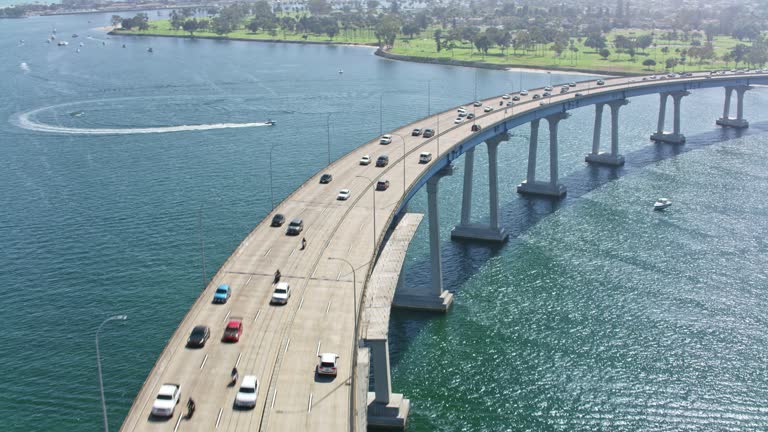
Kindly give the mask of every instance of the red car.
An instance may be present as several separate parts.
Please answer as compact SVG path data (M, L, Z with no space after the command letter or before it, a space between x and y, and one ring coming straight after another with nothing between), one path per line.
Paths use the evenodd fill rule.
M231 319L226 326L222 340L225 342L238 342L243 330L243 325L241 319Z

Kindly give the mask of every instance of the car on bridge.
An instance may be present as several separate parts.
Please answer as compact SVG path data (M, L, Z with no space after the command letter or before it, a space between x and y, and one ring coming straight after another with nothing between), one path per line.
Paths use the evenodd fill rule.
M365 155L360 159L359 164L362 165L369 165L371 161L371 159L369 155Z
M384 191L388 189L390 185L390 184L389 180L379 180L376 185L376 190L379 191Z
M459 117L454 120L454 124L460 124L463 120L463 118L461 117Z
M377 159L376 163L376 167L385 167L389 164L389 159L388 155L380 155Z
M380 139L379 143L383 145L387 145L391 143L392 141L392 136L387 134L388 135L383 135Z
M419 158L419 163L422 164L429 163L432 159L432 154L429 152L421 152Z
M240 387L236 395L234 405L240 408L255 408L259 384L255 375L245 375Z
M287 304L288 300L290 297L290 285L286 282L279 282L276 286L273 292L270 302L272 304Z
M337 363L339 356L334 353L323 353L318 355L319 359L319 363L316 368L316 374L321 375L337 376Z
M277 213L273 218L271 222L271 226L274 227L279 227L283 225L286 219L284 215Z
M473 124L471 128L471 131L474 132L479 132L482 128L483 127L479 124Z
M341 190L340 190L337 196L337 200L347 201L350 196L351 192L349 189L343 189Z
M482 102L478 101L475 101L473 104L474 107L480 107L482 106Z
M213 297L213 303L216 304L220 303L222 304L226 304L231 295L231 289L229 285L225 284L221 284L216 290Z
M187 347L199 348L203 348L210 335L210 330L208 326L203 325L199 325L194 327L187 341Z
M329 173L324 173L320 178L319 182L322 184L327 184L331 182L333 178L333 176Z
M514 101L518 101L520 100L520 96L516 95L512 97L513 102Z
M599 79L596 81L596 85L600 86L605 84L604 80L600 79Z
M242 319L238 318L233 318L229 320L224 332L222 339L223 342L238 342L242 334L243 330L243 326Z
M541 98L542 97L538 94L534 94L532 98L532 99L536 100Z
M303 220L301 219L295 219L290 222L288 227L286 231L286 235L289 235L293 236L298 235L303 231Z
M493 109L494 108L490 106L486 106L484 109L484 112L491 112Z
M577 84L575 82L571 82L567 85L570 87L576 87Z
M423 131L419 128L414 128L412 131L411 135L414 136L420 136L422 132Z
M520 93L521 96L526 96L530 93L526 90L522 90Z
M502 99L510 99L510 95L508 94L504 94L503 96L502 94Z
M433 134L435 133L433 129L429 128L425 128L422 135L425 138L430 138L435 135Z
M471 120L475 118L475 114L471 113L469 113L466 117L466 119Z
M176 405L179 403L180 397L180 384L166 383L161 386L157 396L152 406L151 413L153 416L170 418L173 417Z

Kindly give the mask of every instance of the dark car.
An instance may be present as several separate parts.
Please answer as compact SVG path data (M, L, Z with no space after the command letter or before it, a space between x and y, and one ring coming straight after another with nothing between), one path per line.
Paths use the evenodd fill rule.
M204 347L205 343L210 336L210 331L209 327L203 325L199 325L194 327L188 339L187 344L188 347L198 347L196 348Z
M279 227L283 225L286 219L284 215L282 214L275 214L271 222L271 226L274 227Z
M327 184L331 182L333 178L331 174L327 173L322 175L319 181L322 184Z
M538 94L534 94L533 97L534 100L539 99L542 97Z
M521 98L517 95L516 95L512 97L512 100L515 101L519 101L520 99Z
M434 136L434 130L429 128L427 128L423 130L423 132L422 136L425 138L429 138L433 136Z
M389 159L387 155L382 155L378 157L376 163L376 167L384 167L388 165L389 161Z
M381 191L387 190L389 188L390 184L389 180L379 180L376 185L376 190Z
M290 222L286 232L287 235L299 235L303 230L303 220L301 219L295 219Z
M473 124L471 128L472 133L473 132L477 132L481 130L481 125L477 124Z
M473 113L469 113L467 116L467 119L471 120L475 118L475 115Z
M412 136L420 136L422 132L423 131L419 128L414 128L412 132Z

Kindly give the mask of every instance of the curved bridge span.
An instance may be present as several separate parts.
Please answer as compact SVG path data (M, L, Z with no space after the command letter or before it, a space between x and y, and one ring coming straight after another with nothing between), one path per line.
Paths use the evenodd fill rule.
M563 94L555 87L552 96L534 99L545 90L531 90L517 101L499 96L482 101L475 119L456 122L457 110L449 110L414 122L391 132L391 144L381 145L378 138L355 149L307 181L283 201L242 242L203 291L169 341L146 380L122 426L121 431L332 431L363 430L367 414L373 421L395 425L404 423L408 404L390 390L386 333L368 341L370 349L358 347L366 326L364 298L371 299L369 280L389 233L418 189L427 184L433 292L430 298L417 298L399 292L393 301L400 306L445 311L453 299L443 288L438 233L437 195L439 178L450 174L452 163L465 154L464 187L461 222L454 229L451 236L489 241L504 241L508 235L498 223L497 148L511 129L530 123L531 132L527 178L518 186L518 192L559 197L566 193L566 185L558 183L557 126L568 117L568 110L595 105L595 137L586 162L611 165L622 165L617 132L620 108L636 95L661 94L659 122L651 139L676 145L684 142L680 121L681 100L692 90L725 87L724 113L717 123L727 127L748 127L743 111L744 93L755 85L768 85L768 73L732 73L711 75L707 72L661 79L635 77L606 79L602 86L591 80L578 83ZM486 142L489 152L490 222L482 225L471 222L471 202L474 147ZM162 383L180 384L181 401L169 419L151 416L152 406ZM537 135L542 118L549 127L549 181L536 180ZM255 409L238 409L233 402L244 375L255 375L259 382ZM315 374L319 353L338 353L338 376L328 379ZM286 305L271 305L275 270L282 272L281 281L290 283L291 294ZM303 219L304 231L297 236L286 236L285 227L269 227L273 214L284 214L288 220ZM600 151L601 114L606 104L611 110L612 138L609 151ZM203 348L187 348L188 333L197 325L209 326L211 337ZM238 343L220 342L229 321L240 320L244 327ZM231 296L225 304L212 304L213 294L221 283L231 286ZM673 132L665 132L666 101L673 99ZM367 395L369 358L375 373L375 392ZM434 129L435 136L428 138L410 135L413 128ZM231 369L236 366L241 377L236 386L229 385ZM185 403L191 397L195 400L196 412L188 419ZM733 91L737 96L736 118L729 117ZM322 172L334 175L330 184L319 183ZM388 166L374 166L381 155L389 156ZM349 199L337 200L339 189L349 189ZM387 190L375 191L378 181L389 181ZM367 154L373 160L370 165L360 165L360 159ZM432 160L420 162L420 153L430 152ZM306 249L301 248L302 237L307 239Z

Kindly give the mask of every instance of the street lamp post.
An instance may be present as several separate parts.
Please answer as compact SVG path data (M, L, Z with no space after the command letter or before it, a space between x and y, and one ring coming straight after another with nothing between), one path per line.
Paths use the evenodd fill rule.
M269 184L270 188L270 201L272 209L273 211L275 207L274 200L273 191L272 170L272 151L277 144L278 143L275 143L271 145L269 152L269 174L270 180Z
M333 113L327 113L327 117L326 121L327 127L327 144L328 162L329 167L331 163L331 149L330 144L331 146L330 137L330 118Z
M429 80L427 81L428 87L427 107L428 109L428 118L431 114L431 80Z
M391 135L396 136L401 139L401 140L403 144L403 157L402 161L403 165L403 192L405 196L406 184L406 143L405 139L402 135L395 133L391 133Z
M97 329L95 339L98 373L102 407L103 412L104 428L105 432L108 432L108 422L105 399L102 372L100 353L99 346L99 333L104 325L109 321L118 320L126 320L128 315L116 315L105 319Z
M354 178L362 178L368 180L372 185L371 189L372 195L373 209L373 244L374 252L375 254L376 242L376 207L375 194L376 190L375 189L375 185L373 185L373 180L366 176L358 175Z
M384 93L380 94L380 133L379 135L383 134L383 94Z

